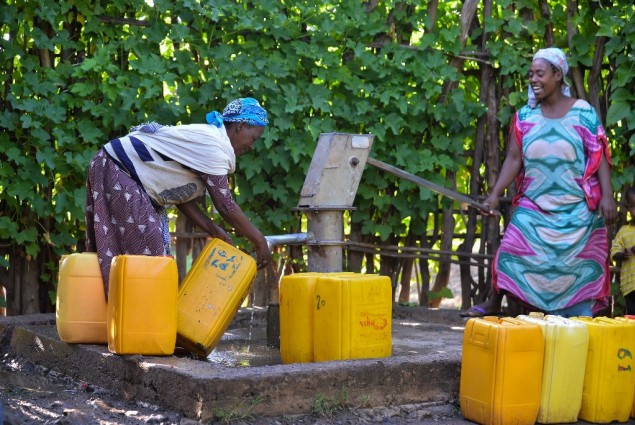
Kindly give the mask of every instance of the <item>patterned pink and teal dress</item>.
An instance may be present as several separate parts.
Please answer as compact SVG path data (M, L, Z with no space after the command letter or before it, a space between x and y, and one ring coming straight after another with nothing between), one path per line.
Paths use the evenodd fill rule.
M564 118L552 119L543 117L540 105L533 109L526 105L515 116L512 130L522 151L523 167L517 181L518 192L514 200L515 209L496 256L493 268L493 283L498 290L504 290L525 303L545 312L551 312L570 307L584 301L594 301L594 312L606 305L610 290L608 235L603 218L598 217L597 210L601 196L597 171L603 155L610 161L605 132L595 111L586 101L578 100Z

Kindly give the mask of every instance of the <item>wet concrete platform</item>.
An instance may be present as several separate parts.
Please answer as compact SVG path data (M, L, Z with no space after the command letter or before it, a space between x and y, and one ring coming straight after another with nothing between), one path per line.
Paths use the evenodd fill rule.
M187 417L203 420L212 419L216 408L238 412L243 409L255 415L268 416L291 415L309 413L316 400L338 400L345 396L351 406L376 407L428 403L437 404L453 404L458 400L462 337L466 319L460 318L457 310L430 309L394 305L393 310L392 335L392 356L385 358L282 365L278 348L267 345L266 309L241 309L213 353L205 361L178 350L173 356L114 355L104 345L68 344L60 341L56 331L54 314L30 315L0 318L0 355L27 361L112 391L124 398L142 401L180 411Z

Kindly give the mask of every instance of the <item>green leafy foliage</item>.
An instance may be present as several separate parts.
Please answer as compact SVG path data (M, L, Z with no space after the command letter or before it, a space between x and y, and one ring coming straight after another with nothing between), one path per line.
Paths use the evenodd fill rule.
M452 298L455 296L454 295L450 289L446 287L445 287L438 291L428 291L426 292L428 300L432 301L444 298Z

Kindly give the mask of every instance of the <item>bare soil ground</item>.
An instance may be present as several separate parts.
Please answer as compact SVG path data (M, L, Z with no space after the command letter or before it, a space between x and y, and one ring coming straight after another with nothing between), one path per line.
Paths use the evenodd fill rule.
M4 424L32 424L36 423L55 424L143 424L180 423L181 416L175 412L166 412L158 407L143 403L129 402L116 397L103 389L95 387L88 383L74 380L58 373L29 363L19 363L14 360L4 359L0 365L0 403L2 407L1 424L4 418Z

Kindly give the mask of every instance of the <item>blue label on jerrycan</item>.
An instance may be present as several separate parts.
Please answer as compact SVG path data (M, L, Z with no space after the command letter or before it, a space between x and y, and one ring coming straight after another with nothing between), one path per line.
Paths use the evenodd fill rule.
M235 254L233 254L222 248L214 247L210 252L206 260L206 265L213 269L217 269L223 272L227 272L230 273L226 275L220 274L216 276L224 280L230 280L240 268L242 261L239 260Z

